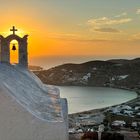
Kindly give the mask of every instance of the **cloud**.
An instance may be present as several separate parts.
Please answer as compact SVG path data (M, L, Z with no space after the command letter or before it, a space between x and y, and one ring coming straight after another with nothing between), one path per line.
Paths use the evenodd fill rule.
M139 33L132 35L132 39L135 40L140 40L140 33Z
M108 33L106 32L111 33L120 33L120 30L112 28L95 28L94 31L101 32L105 32Z
M70 33L50 33L49 36L53 38L80 38L80 36L76 34Z
M112 19L107 17L103 17L101 18L93 19L89 19L87 23L88 23L88 25L94 26L99 27L97 26L111 25L115 25L127 23L133 20L130 18L115 19Z
M137 9L136 14L140 14L140 9Z
M117 18L119 18L127 15L127 12L124 12L119 15L114 16Z
M53 39L61 40L65 41L63 40L67 41L71 41L82 42L100 42L111 41L111 39L97 38L94 37L94 39L92 38L90 38L86 36L81 35L83 36L77 34L73 34L69 33L71 34L59 33L49 33L49 34L48 38Z

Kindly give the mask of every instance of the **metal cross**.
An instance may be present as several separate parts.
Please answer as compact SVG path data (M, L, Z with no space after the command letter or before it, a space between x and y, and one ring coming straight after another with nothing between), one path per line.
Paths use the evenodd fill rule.
M13 35L15 35L15 32L18 31L15 27L14 25L12 29L9 30L13 32Z

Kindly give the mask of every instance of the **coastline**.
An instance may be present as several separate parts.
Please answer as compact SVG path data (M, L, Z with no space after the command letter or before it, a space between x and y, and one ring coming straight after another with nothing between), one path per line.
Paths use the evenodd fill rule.
M87 110L80 112L68 114L68 115L70 118L73 117L71 118L76 117L80 115L84 115L82 114L87 115L92 114L103 113L103 112L111 107L113 107L121 105L130 105L135 103L139 101L140 101L140 91L137 90L139 89L134 89L124 88L120 87L122 88L115 87L111 87L109 88L114 88L126 90L132 91L137 93L137 97L131 100L124 102L123 103L110 106L102 108L95 109Z
M108 121L108 125L111 125L113 121L119 120L122 121L127 122L125 123L131 124L134 122L140 122L140 118L133 117L128 115L129 116L123 115L125 116L115 113L117 114L112 114L108 112L111 109L124 106L124 107L128 107L133 108L138 106L139 108L140 106L140 91L137 90L139 89L132 90L134 89L128 89L128 88L124 90L134 91L137 93L137 97L133 99L120 104L110 106L102 108L89 110L84 111L70 114L68 115L69 117L69 132L70 140L79 140L84 133L85 132L89 130L92 131L94 128L94 130L99 127L102 123L104 124L106 119ZM116 130L111 129L112 132L117 132L123 134L126 140L128 140L128 138L133 140L137 140L138 136L138 134L136 130L131 129L131 125L130 126L130 128L125 128L123 127L118 130L114 131Z

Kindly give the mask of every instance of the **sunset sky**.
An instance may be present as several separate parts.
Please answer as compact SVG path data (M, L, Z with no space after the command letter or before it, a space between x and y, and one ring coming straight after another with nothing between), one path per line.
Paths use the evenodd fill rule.
M8 32L11 26L15 25L19 30L18 34L22 36L27 33L29 36L29 58L44 56L71 55L77 55L102 56L100 57L108 56L121 57L119 58L128 57L136 57L140 55L140 4L139 0L4 0L0 0L0 11L1 15L0 26L0 33L6 36L10 32Z

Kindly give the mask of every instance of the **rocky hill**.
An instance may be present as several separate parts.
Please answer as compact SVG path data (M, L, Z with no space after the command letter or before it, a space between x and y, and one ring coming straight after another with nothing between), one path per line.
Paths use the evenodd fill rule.
M36 71L35 72L35 73L43 82L47 84L58 85L66 85L95 86L106 86L124 88L129 88L133 89L136 88L140 88L140 58L137 58L132 60L118 59L114 59L106 61L92 61L80 64L66 64L55 67L48 70Z

